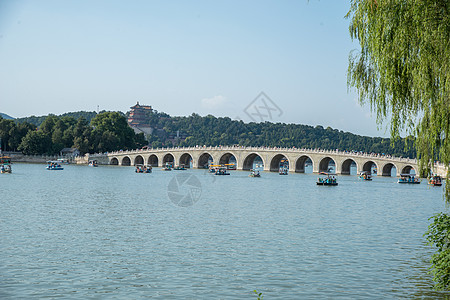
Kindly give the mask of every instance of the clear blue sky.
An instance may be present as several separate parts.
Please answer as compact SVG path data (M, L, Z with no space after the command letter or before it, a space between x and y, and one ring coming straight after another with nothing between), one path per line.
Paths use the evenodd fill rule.
M274 116L271 121L326 126L363 135L387 136L384 127L379 131L368 107L359 107L355 91L347 91L347 71L349 51L359 48L357 43L351 41L348 31L349 20L344 18L349 8L350 0L243 1L99 1L0 0L0 111L15 117L84 110L91 111L98 109L127 111L137 100L172 115L209 114L249 120L243 110L263 90L284 113Z

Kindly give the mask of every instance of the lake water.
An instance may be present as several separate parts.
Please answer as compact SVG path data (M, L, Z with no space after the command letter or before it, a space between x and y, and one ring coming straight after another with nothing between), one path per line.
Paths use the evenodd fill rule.
M286 176L263 172L261 178L249 178L247 172L235 171L229 176L214 176L202 170L164 172L156 168L152 174L136 174L133 167L102 166L95 168L85 166L67 165L64 171L47 171L42 164L13 164L13 174L0 175L2 190L0 217L0 299L62 298L85 299L113 298L118 299L257 299L251 292L255 289L263 293L265 299L323 299L444 298L450 294L433 292L431 276L427 274L428 262L433 249L426 245L423 236L429 223L428 218L444 209L441 187L429 187L424 180L421 185L399 185L396 178L374 177L373 182L362 182L355 176L338 176L339 187L315 186L317 176L312 174L290 174Z

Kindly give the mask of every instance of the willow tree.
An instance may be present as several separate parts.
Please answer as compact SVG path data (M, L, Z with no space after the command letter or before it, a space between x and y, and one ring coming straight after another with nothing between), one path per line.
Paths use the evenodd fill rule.
M350 54L348 74L348 85L357 89L361 104L369 103L372 111L376 112L378 123L390 118L391 135L395 140L404 129L415 136L421 174L429 173L435 160L438 160L446 165L450 163L450 144L449 140L450 128L450 0L352 0L351 7L347 17L351 18L350 33L353 40L358 40L361 50ZM447 171L446 200L450 199L449 175Z
M378 123L390 118L390 131L393 138L398 137L400 132L405 130L415 136L421 174L429 174L436 159L448 166L450 162L450 6L450 0L352 0L350 10L347 17L351 18L350 29L351 38L359 41L360 51L351 53L348 72L348 85L357 89L361 104L369 103L372 110L376 113ZM444 213L435 217L427 236L428 240L439 249L432 258L434 278L438 289L450 289L450 217ZM448 204L450 197L449 172L447 167L445 198Z

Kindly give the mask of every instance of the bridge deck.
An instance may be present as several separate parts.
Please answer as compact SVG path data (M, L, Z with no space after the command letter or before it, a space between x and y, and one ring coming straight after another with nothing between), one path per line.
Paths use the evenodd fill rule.
M102 154L89 155L103 164L127 165L148 164L159 167L168 161L176 165L182 164L196 168L204 168L212 161L217 164L229 163L234 158L237 170L250 170L256 162L260 162L264 167L264 171L278 171L281 161L287 160L286 165L290 172L305 172L305 165L310 162L313 167L313 172L319 172L328 171L329 166L334 163L336 174L350 174L350 167L356 165L357 172L369 171L376 167L379 175L390 176L391 170L395 167L397 177L402 173L409 173L412 169L418 173L418 165L416 159L405 158L379 154L333 150L268 147L253 147L221 146L217 147L182 147L147 149L139 149L128 151L119 151ZM446 176L446 167L437 163L434 168L434 172L442 176Z

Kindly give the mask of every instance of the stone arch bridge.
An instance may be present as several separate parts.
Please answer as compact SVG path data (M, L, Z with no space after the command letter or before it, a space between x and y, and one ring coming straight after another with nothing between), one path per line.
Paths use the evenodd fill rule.
M234 162L237 170L251 170L256 162L262 164L265 171L278 172L281 162L285 160L285 166L289 168L289 172L304 173L306 164L311 164L315 173L328 171L330 165L334 165L336 174L350 175L350 165L356 166L357 172L368 171L376 167L379 175L391 176L391 172L395 167L397 177L402 173L409 173L413 168L418 174L418 167L416 159L403 158L379 155L330 150L310 149L283 148L224 146L217 147L183 147L148 149L142 149L127 151L120 151L101 154L90 155L90 159L96 159L102 164L125 166L131 166L139 164L147 164L158 168L169 162L175 165L183 164L188 167L201 168L206 168L208 163L223 164Z

